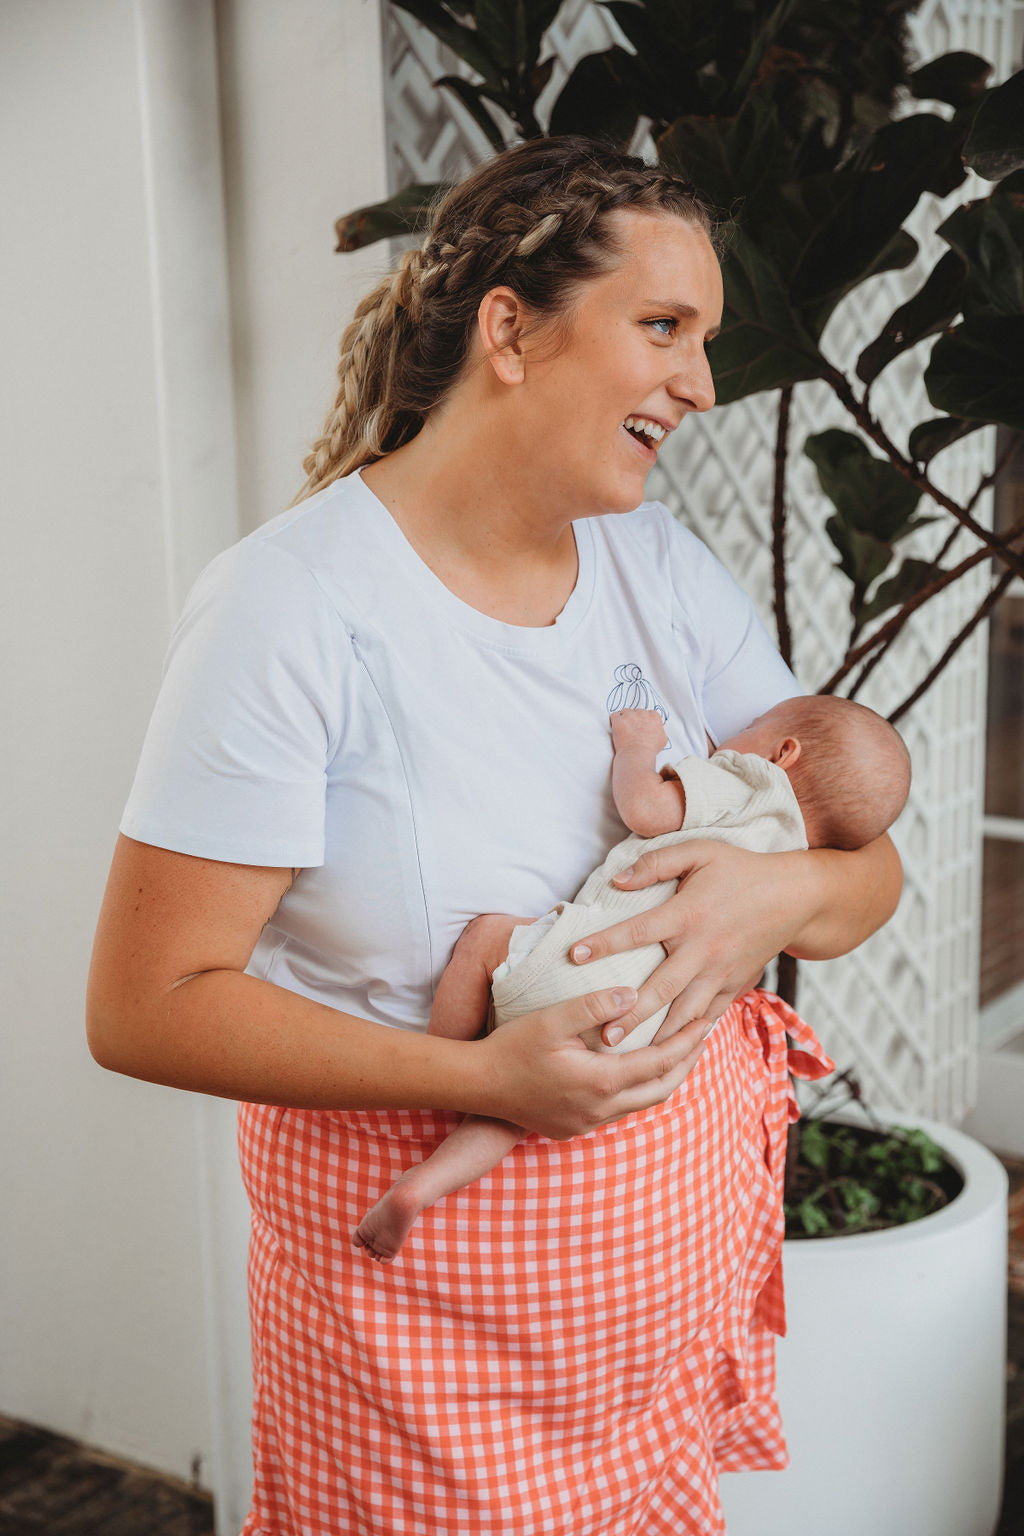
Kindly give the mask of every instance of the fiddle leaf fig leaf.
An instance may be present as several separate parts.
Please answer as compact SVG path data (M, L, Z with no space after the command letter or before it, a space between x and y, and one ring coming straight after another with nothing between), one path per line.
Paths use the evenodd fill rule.
M870 600L861 605L859 617L861 624L868 623L890 609L901 606L920 592L941 573L941 567L931 562L908 557L904 559L895 575L880 583Z
M922 464L926 464L939 453L954 442L974 431L979 430L985 423L978 421L967 421L951 415L927 421L915 427L909 435L908 450L911 458Z
M382 202L356 209L338 219L335 226L338 240L336 250L342 252L352 251L369 245L381 239L406 236L424 228L435 202L448 188L446 183L414 184Z
M839 567L854 585L855 591L863 591L887 569L892 557L891 546L878 540L870 534L860 531L846 523L839 516L831 516L826 521L825 530L839 555Z
M941 258L921 289L908 301L895 310L876 339L860 354L856 370L863 383L870 384L892 360L924 338L946 328L961 312L967 265L956 251L948 251Z
M723 266L725 305L722 333L709 344L708 350L719 403L727 403L750 394L821 376L827 365L790 303L783 281L774 265L740 228L733 235Z
M923 378L931 402L937 409L981 423L994 422L1024 431L1024 315L1014 317L974 315L936 342Z
M791 290L806 316L809 306L815 310L815 329L820 329L840 298L866 276L881 251L893 239L925 190L945 195L964 179L959 160L960 131L955 125L930 114L918 114L886 126L875 135L859 164L824 177L808 178L799 185L800 199L808 233L792 273Z
M560 92L551 111L549 131L552 135L574 132L597 137L606 136L619 143L630 140L640 114L635 102L637 85L635 58L616 45L605 52L586 55L577 65Z
M443 44L452 50L488 82L498 86L501 82L500 71L477 30L456 19L440 0L395 0L395 4L419 21Z
M527 48L527 21L524 0L476 0L475 10L477 33L480 42L501 70L507 74L515 69L517 61L525 61Z
M958 109L970 106L983 95L988 78L992 72L992 65L978 55L967 52L951 52L931 61L910 74L907 82L914 98L940 100Z
M991 197L958 207L937 231L967 262L966 315L1024 315L1024 170L1014 173L996 188Z
M1024 69L987 94L976 111L964 149L964 158L969 167L988 180L999 180L1011 172L1024 166Z
M456 97L478 126L496 151L504 150L505 142L501 129L484 104L478 88L461 77L455 76L443 76L433 83L438 87L447 88Z
M869 537L887 547L921 524L913 515L922 493L888 461L874 456L860 437L839 429L829 429L807 439L803 450L815 465L821 489L834 505L843 527Z

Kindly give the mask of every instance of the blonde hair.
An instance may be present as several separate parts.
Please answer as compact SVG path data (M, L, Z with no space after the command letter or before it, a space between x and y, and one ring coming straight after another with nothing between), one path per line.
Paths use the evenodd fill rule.
M436 209L423 245L404 254L399 266L362 300L341 339L337 395L320 434L303 464L307 477L297 501L409 441L458 378L467 355L480 301L495 286L507 284L539 319L567 312L575 286L609 268L618 252L608 214L620 209L667 213L699 226L717 246L716 225L688 182L638 158L579 136L532 140L497 155L448 192Z
M846 850L861 848L888 830L903 808L909 792L911 775L910 756L900 735L890 723L870 708L848 699L828 694L789 699L769 712L774 727L798 737L803 751L789 775L804 816L810 845Z

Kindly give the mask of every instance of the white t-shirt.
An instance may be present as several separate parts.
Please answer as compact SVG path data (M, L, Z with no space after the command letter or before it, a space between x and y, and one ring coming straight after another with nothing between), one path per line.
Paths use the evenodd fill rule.
M465 922L482 912L540 915L580 884L624 831L611 802L609 710L627 707L662 708L670 741L664 759L701 754L798 689L744 595L708 550L659 504L574 523L580 567L576 587L554 625L537 629L506 624L476 611L451 593L417 555L383 506L356 473L281 515L215 559L197 581L172 640L161 689L120 830L133 839L184 853L237 863L302 868L255 948L249 971L328 1005L386 1024L422 1030L428 1019L434 988Z

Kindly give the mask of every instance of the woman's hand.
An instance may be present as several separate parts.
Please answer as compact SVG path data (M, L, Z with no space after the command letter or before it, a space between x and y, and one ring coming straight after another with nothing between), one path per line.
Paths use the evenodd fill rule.
M570 958L579 963L658 941L665 946L667 957L640 990L638 1004L624 1022L628 1031L662 1007L673 1004L656 1038L663 1043L693 1019L716 1020L735 998L756 983L767 963L783 949L804 958L820 959L847 952L885 922L895 908L900 888L899 862L887 836L853 854L824 849L770 854L749 852L721 842L697 840L643 854L629 875L619 875L614 883L622 889L639 889L669 879L679 879L678 893L652 910L603 930L575 947Z
M619 1056L595 1052L585 1046L579 1034L621 1021L625 1023L637 1000L633 989L625 987L597 992L511 1020L474 1046L483 1069L474 1098L487 1100L480 1111L554 1139L568 1139L664 1101L683 1082L703 1052L706 1026L702 1020L676 1030L670 1040Z

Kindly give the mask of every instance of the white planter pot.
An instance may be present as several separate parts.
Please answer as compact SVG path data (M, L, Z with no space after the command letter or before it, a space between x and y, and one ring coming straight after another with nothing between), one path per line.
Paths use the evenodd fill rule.
M1007 1177L1001 1163L978 1142L948 1127L914 1117L901 1117L899 1123L922 1126L939 1143L966 1181L962 1192L946 1209L903 1228L847 1237L785 1242L784 1257L788 1334L777 1346L778 1392L790 1455L787 1471L723 1474L721 1496L730 1536L992 1536L999 1517L1003 1465L1007 1272Z

